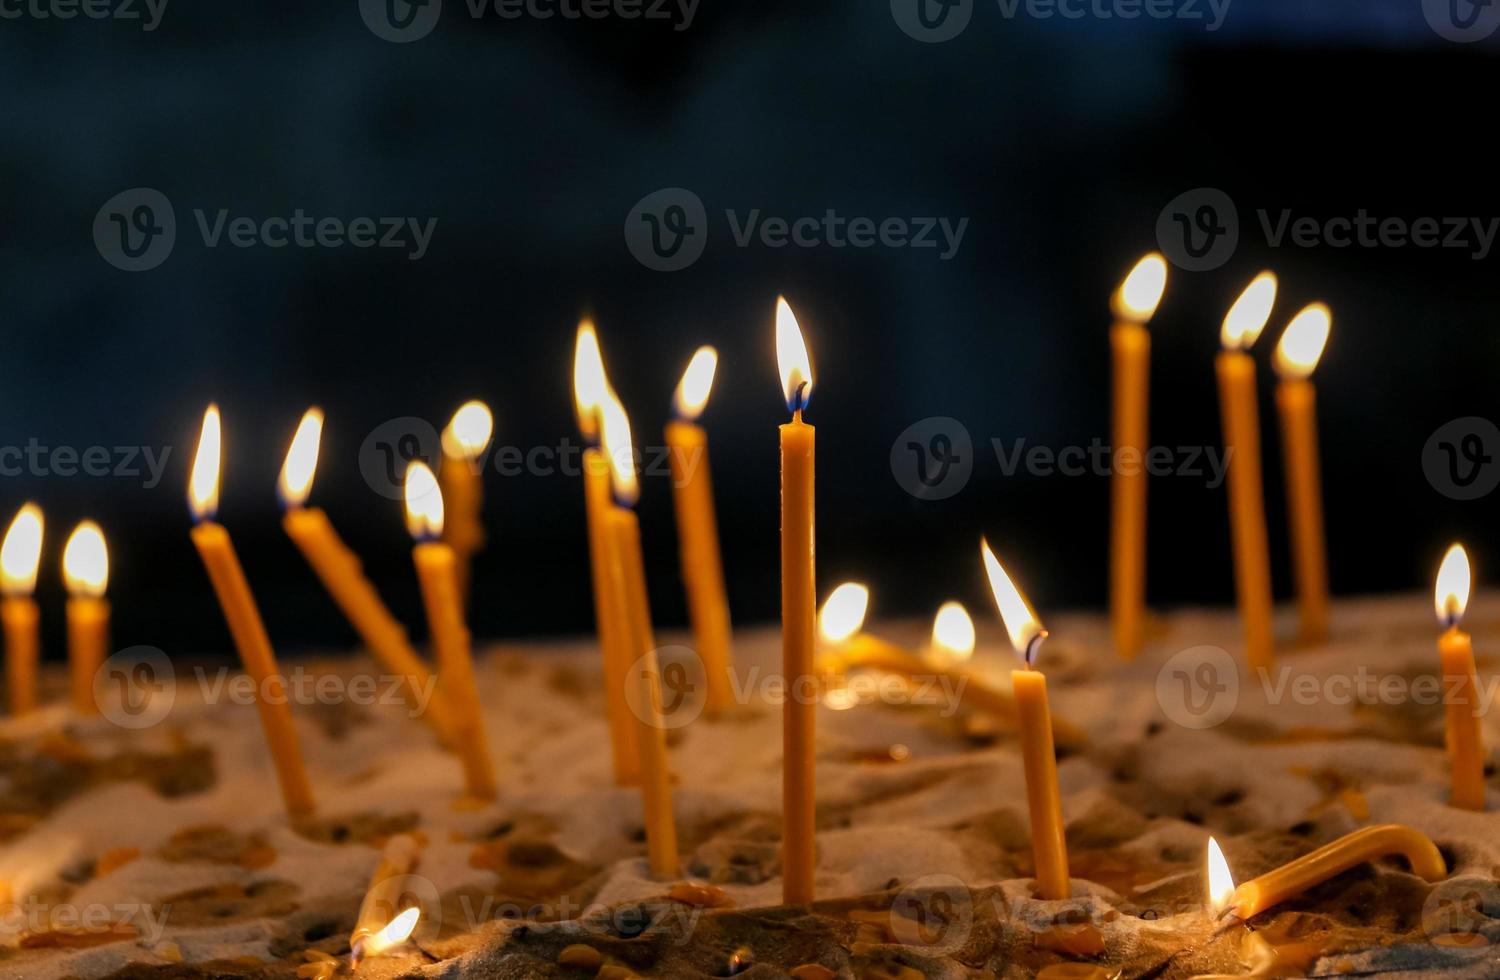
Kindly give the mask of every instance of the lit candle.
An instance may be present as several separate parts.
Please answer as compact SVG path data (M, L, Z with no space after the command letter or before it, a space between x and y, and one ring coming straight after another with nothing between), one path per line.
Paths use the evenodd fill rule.
M409 464L404 487L407 526L415 542L413 554L438 670L441 695L450 721L452 746L461 759L468 796L478 800L491 800L497 795L496 783L483 726L472 661L471 640L465 621L457 580L457 559L451 547L440 539L444 522L444 500L436 478L424 462L414 461Z
M1206 862L1208 901L1210 912L1217 919L1223 915L1233 897L1235 886L1232 875L1222 851L1215 838L1210 836L1207 846L1207 857Z
M6 648L6 671L10 710L15 716L28 713L37 707L37 674L40 651L38 607L33 597L39 565L44 523L42 512L35 504L27 503L21 508L12 522L0 547L0 618L3 625Z
M611 470L613 501L602 518L609 563L609 579L627 618L629 645L626 683L636 685L634 718L649 867L656 878L675 877L679 872L679 860L655 641L644 574L639 524L632 507L640 495L628 415L612 391L607 391L599 407L602 450Z
M938 663L947 664L968 662L972 657L976 644L976 631L971 617L964 606L956 601L949 601L942 604L935 614L930 643L931 655Z
M1380 825L1360 829L1266 874L1238 886L1216 912L1219 916L1232 915L1242 920L1247 920L1268 909L1362 863L1390 855L1402 855L1409 863L1413 873L1430 883L1446 878L1447 869L1441 854L1431 840L1414 828L1398 825Z
M991 589L1014 650L1024 660L1024 666L1011 672L1020 723L1020 738L1027 790L1038 895L1045 900L1062 900L1070 896L1070 883L1052 727L1045 675L1035 669L1035 658L1047 634L1024 596L1019 592L985 541L981 543L981 550Z
M1451 806L1482 812L1485 808L1484 756L1480 719L1483 706L1478 696L1473 652L1469 635L1459 628L1471 592L1471 571L1467 554L1461 545L1453 544L1445 555L1436 579L1435 606L1439 621L1446 629L1438 642L1444 683L1446 722L1446 741L1451 771Z
M485 534L481 518L483 495L481 458L488 447L493 433L493 415L482 401L472 400L460 406L441 435L443 458L439 473L447 515L442 538L454 551L459 593L466 605L470 590L470 564L472 556L484 546Z
M1247 354L1267 322L1276 297L1278 281L1268 271L1256 277L1231 308L1224 321L1221 336L1223 349L1216 360L1226 456L1234 567L1238 603L1246 640L1247 662L1252 669L1270 670L1274 662L1273 605L1262 479L1255 361Z
M717 352L707 345L695 352L673 396L676 418L666 426L665 435L669 453L683 577L691 623L698 652L705 673L706 708L713 713L730 705L730 625L708 457L706 432L696 421L708 402L717 364Z
M109 566L106 543L99 526L92 521L83 521L73 531L66 544L63 557L63 575L69 595L66 611L72 702L75 712L86 715L97 714L99 710L94 694L95 677L104 660L109 640L110 606L104 595L107 587Z
M416 839L406 834L397 834L388 840L370 880L370 884L359 910L354 928L350 936L351 964L355 969L363 959L379 954L406 940L414 929L420 916L419 907L400 909L409 875L416 863L419 851Z
M280 672L264 624L227 530L214 520L219 500L221 451L220 416L216 405L210 405L206 412L190 479L189 502L196 524L190 535L201 557L245 670L254 683L257 709L288 813L294 816L308 815L314 811L314 799L291 714L283 676Z
M610 389L593 323L585 319L578 327L574 363L574 394L579 430L588 444L582 459L588 537L597 633L599 642L614 774L617 785L633 785L640 781L636 728L625 697L626 672L629 666L630 631L625 610L610 577L610 547L604 522L612 506L610 466L598 444L600 406Z
M1316 393L1310 377L1323 352L1331 326L1331 313L1325 305L1317 302L1298 312L1284 332L1276 348L1275 363L1280 380L1275 394L1280 417L1295 583L1297 590L1301 638L1307 642L1319 642L1327 636L1329 595L1316 416Z
M1132 660L1139 652L1143 641L1145 613L1147 478L1145 463L1148 445L1150 334L1146 327L1161 300L1167 280L1167 264L1161 255L1153 252L1139 261L1113 296L1112 307L1115 321L1110 333L1113 368L1114 411L1113 416L1113 465L1111 476L1111 624L1117 654Z
M781 555L783 678L788 694L783 705L783 899L785 904L807 904L814 900L815 846L815 733L816 699L807 695L815 686L815 505L814 501L815 429L801 420L810 399L813 377L806 345L793 311L784 298L778 297L776 319L776 349L784 396L792 420L780 428L781 484Z
M323 420L320 409L310 408L303 417L290 446L279 477L278 492L285 511L282 526L373 656L395 676L405 678L401 693L413 710L418 710L446 745L452 743L445 710L433 689L429 671L410 643L406 629L396 620L363 572L360 559L346 546L322 509L306 506L317 464Z

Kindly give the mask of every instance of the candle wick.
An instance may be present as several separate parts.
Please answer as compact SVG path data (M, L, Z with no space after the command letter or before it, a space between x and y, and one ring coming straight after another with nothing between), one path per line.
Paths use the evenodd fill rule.
M1028 642L1025 650L1024 659L1028 669L1034 669L1035 661L1042 644L1049 635L1047 630L1041 628Z
M800 417L801 413L806 406L805 392L809 383L805 381L801 381L794 390L791 399L794 416Z

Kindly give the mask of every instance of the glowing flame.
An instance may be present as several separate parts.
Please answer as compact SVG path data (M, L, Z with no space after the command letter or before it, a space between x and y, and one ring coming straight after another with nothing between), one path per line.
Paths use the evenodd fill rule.
M1221 335L1222 346L1227 350L1246 350L1253 345L1268 321L1277 296L1277 279L1273 273L1263 271L1249 285L1231 307L1224 320Z
M867 613L869 598L868 588L863 584L847 582L835 588L825 601L818 617L820 634L826 642L833 644L843 643L860 631Z
M1275 351L1275 364L1278 372L1283 378L1299 379L1308 377L1316 367L1326 346L1331 326L1331 312L1324 303L1312 303L1295 316L1284 331Z
M109 567L107 547L100 527L93 521L85 520L76 527L66 543L63 558L63 568L65 584L70 595L77 597L99 598L105 593L108 581Z
M589 439L597 438L599 425L597 414L609 389L596 332L591 320L583 320L578 327L575 347L574 370L574 394L577 423L582 434Z
M1235 889L1235 884L1226 860L1216 840L1210 836L1207 847L1208 897L1211 911L1216 915L1223 912L1231 900Z
M297 508L304 504L309 494L317 464L324 416L319 408L309 408L300 422L285 458L278 482L278 491L284 505L289 508Z
M1455 543L1448 549L1440 566L1436 581L1435 594L1435 607L1438 618L1445 626L1456 626L1465 613L1471 590L1471 569L1469 559L1463 546Z
M704 345L694 353L681 379L674 396L675 413L684 420L692 421L698 418L706 405L713 385L718 359L717 351L712 347Z
M488 445L492 436L494 423L491 411L485 403L473 399L460 406L440 436L445 457L472 460L480 456Z
M976 642L975 628L972 619L963 605L955 601L950 601L943 604L936 613L932 631L932 647L939 654L957 660L966 660L972 657Z
M1154 252L1143 257L1133 268L1115 294L1112 303L1113 311L1118 318L1142 324L1154 315L1166 287L1168 269L1166 261L1161 254Z
M810 401L813 379L811 363L802 333L794 313L784 297L778 297L776 319L776 344L778 364L785 398L789 410L795 413L805 408Z
M221 427L219 409L212 403L205 412L197 451L191 472L189 492L190 508L196 521L211 520L216 514L219 498L221 455Z
M20 509L11 524L0 547L0 591L9 596L28 596L34 591L40 559L44 522L41 510L34 503L26 503Z
M1026 599L1014 584L991 550L987 541L981 540L981 550L990 586L1001 617L1016 653L1031 665L1040 641L1046 637L1047 633Z
M407 470L404 487L407 526L411 536L420 541L435 539L442 534L444 519L444 504L440 488L433 472L423 461L415 460L410 463Z
M600 405L600 444L611 469L613 495L618 503L632 506L639 498L639 484L636 469L629 420L623 405L613 391L609 389Z
M361 954L366 957L376 956L406 941L414 931L421 915L419 908L414 906L401 912L379 931L361 942Z

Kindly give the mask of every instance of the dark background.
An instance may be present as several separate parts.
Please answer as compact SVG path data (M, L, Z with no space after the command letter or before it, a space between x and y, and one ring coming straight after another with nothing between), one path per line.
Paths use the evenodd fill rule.
M1288 317L1306 301L1325 299L1336 314L1331 345L1318 374L1333 587L1339 594L1427 588L1444 545L1462 535L1482 572L1500 548L1493 498L1463 504L1436 493L1420 467L1423 443L1450 418L1495 414L1500 341L1495 322L1495 262L1444 249L1267 247L1254 210L1317 216L1493 216L1493 44L1454 45L1429 29L1417 0L1236 0L1218 33L1194 23L1004 20L993 0L978 0L969 29L947 44L919 44L900 31L883 1L704 0L686 32L658 22L473 19L453 0L430 37L399 46L373 36L350 1L303 9L175 2L153 33L117 21L17 19L0 23L0 292L4 305L0 445L171 447L164 481L26 475L0 480L0 510L35 498L49 518L39 596L53 657L61 655L63 538L80 517L98 518L111 542L117 644L153 643L175 654L227 649L228 638L189 540L184 488L204 404L221 403L227 443L222 508L278 646L345 645L353 636L280 529L274 478L301 410L317 402L329 415L313 502L325 507L399 615L423 633L400 505L370 492L357 466L361 441L388 418L416 414L441 425L460 400L481 396L496 409L498 442L523 448L575 440L569 377L575 322L584 310L597 315L607 362L643 444L660 431L678 375L696 344L716 343L723 361L707 415L732 606L738 622L772 621L777 611L777 425L784 420L771 323L776 293L792 298L817 364L819 584L860 576L874 587L876 614L926 614L952 596L991 616L975 542L987 532L1041 608L1102 605L1106 583L1107 479L1002 475L990 438L1060 447L1108 437L1108 295L1136 257L1155 246L1155 220L1169 199L1203 185L1233 197L1245 229L1235 258L1213 273L1175 273L1153 331L1153 441L1169 446L1218 444L1212 361L1223 310L1260 267L1280 273L1284 294L1258 351L1277 594L1290 594L1269 351ZM565 477L488 475L489 546L476 567L475 631L482 636L580 633L592 625L580 485ZM1224 490L1178 477L1152 482L1150 595L1159 606L1232 600ZM203 247L192 208L265 218L301 207L314 216L437 216L433 245L421 262L389 250ZM952 262L928 250L735 247L723 209L785 215L969 217L969 230ZM651 272L626 251L623 219L646 193L678 185L697 192L711 215L708 251L685 272ZM890 446L907 425L938 414L961 420L979 447L973 480L951 500L918 502L892 478ZM112 194L156 187L176 205L178 246L160 268L132 275L105 264L90 235L95 213ZM683 622L669 485L648 478L641 507L653 604L662 626Z

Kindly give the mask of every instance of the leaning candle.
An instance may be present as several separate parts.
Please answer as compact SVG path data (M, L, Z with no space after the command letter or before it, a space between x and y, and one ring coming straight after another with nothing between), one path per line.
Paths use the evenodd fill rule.
M288 813L294 816L309 815L314 809L314 800L291 715L286 688L262 620L227 530L214 521L219 497L221 445L220 417L216 405L210 405L204 416L201 435L190 478L189 501L196 525L190 534L208 574L245 670L254 683L257 709Z
M1327 636L1329 596L1314 388L1310 377L1321 356L1330 333L1331 315L1325 304L1314 303L1297 314L1285 330L1276 348L1275 362L1280 381L1275 394L1281 422L1287 500L1292 534L1292 552L1302 640L1318 643Z
M1450 805L1481 812L1485 807L1484 757L1480 719L1484 707L1478 695L1470 636L1459 628L1471 592L1471 572L1467 554L1461 545L1453 544L1445 555L1436 579L1435 606L1439 621L1447 628L1439 640L1446 719L1446 742L1450 763L1451 792Z
M371 582L364 576L360 559L346 546L322 509L304 506L309 495L318 460L323 414L313 407L304 414L286 456L278 483L278 492L285 509L282 526L373 656L396 677L403 679L401 694L413 711L418 711L445 744L452 744L446 712L433 687L432 675L410 644L406 630L389 611Z
M104 595L107 587L109 566L107 548L101 529L92 521L83 521L75 529L66 543L63 559L64 580L69 594L66 611L72 703L75 711L84 715L97 714L99 710L94 693L95 677L105 658L108 642L110 619L110 606Z
M458 589L457 560L452 548L440 539L444 520L444 501L436 477L424 462L412 461L408 468L404 486L407 526L414 540L413 561L417 572L438 670L441 696L450 718L452 746L461 759L468 796L478 800L492 800L497 793L494 769L490 759L473 668L471 642Z
M40 648L38 607L33 597L39 565L44 523L42 512L35 504L27 503L21 508L12 522L0 547L0 613L5 639L6 673L10 712L15 715L28 713L37 707L37 674Z
M1255 363L1247 352L1266 324L1276 297L1277 281L1268 271L1256 277L1231 308L1224 321L1221 336L1223 348L1216 363L1226 455L1234 569L1239 609L1245 634L1248 665L1253 669L1269 670L1274 662L1273 605L1262 479Z
M455 552L459 592L466 604L469 595L471 557L484 546L485 535L481 517L483 497L481 458L488 447L493 433L493 415L482 401L472 400L460 406L441 435L442 459L439 476L447 514L442 538Z
M787 904L806 904L814 900L815 846L815 735L816 699L807 695L815 686L815 520L814 513L815 429L802 421L802 413L809 403L813 380L810 358L796 317L786 300L778 296L776 319L776 349L785 402L793 418L780 428L781 484L781 578L783 678L787 693L783 708L783 901Z
M1024 660L1024 667L1011 672L1019 716L1021 748L1026 782L1038 895L1045 900L1060 900L1070 896L1069 871L1046 678L1034 665L1037 652L1048 635L1023 595L1013 583L985 541L981 541L982 554L991 589L1014 650Z
M1167 265L1162 255L1153 252L1139 261L1114 295L1112 305L1115 321L1110 333L1113 368L1113 465L1111 471L1111 521L1110 584L1111 622L1116 654L1131 660L1139 653L1143 640L1145 613L1147 474L1145 464L1148 442L1150 334L1146 327L1160 301L1166 285Z
M1432 883L1447 877L1447 869L1442 856L1431 840L1414 828L1398 825L1379 825L1358 830L1262 876L1236 887L1219 915L1233 915L1240 919L1248 919L1337 875L1367 861L1390 855L1402 855L1409 863L1413 873Z
M707 345L695 352L673 396L676 417L665 429L673 486L683 579L696 647L705 673L706 707L711 712L721 711L730 704L730 624L708 459L706 431L696 422L708 400L717 364L717 352Z
M679 862L656 649L645 581L638 520L632 508L640 493L627 414L613 392L608 392L600 406L601 446L611 469L613 500L603 519L608 550L609 578L627 615L631 654L625 683L634 685L633 705L649 866L654 878L669 878L679 874Z
M350 936L351 962L356 967L365 956L375 955L395 944L389 941L393 936L381 933L403 915L408 915L413 928L420 913L414 908L404 910L398 907L409 883L408 877L417 860L419 849L415 837L399 833L388 840L372 875L368 889L359 909L355 926ZM411 933L408 929L395 943L401 942Z

